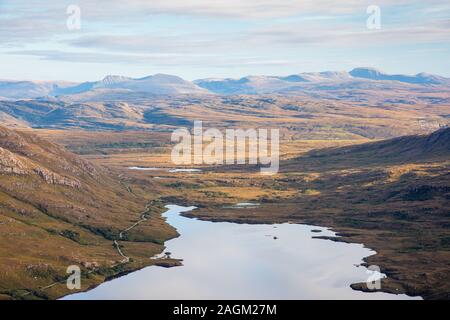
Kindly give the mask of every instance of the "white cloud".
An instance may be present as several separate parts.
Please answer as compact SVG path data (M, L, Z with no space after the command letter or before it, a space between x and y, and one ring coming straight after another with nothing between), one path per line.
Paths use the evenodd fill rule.
M347 0L343 1L327 0L126 0L79 0L75 2L80 6L82 19L86 22L85 27L80 34L90 33L95 38L99 39L99 34L112 38L121 33L121 27L134 25L138 29L148 30L154 15L188 16L217 17L256 21L266 21L268 24L279 19L302 15L303 21L322 22L313 26L320 32L323 28L336 29L341 27L332 21L342 15L348 15L352 14L364 18L367 6L373 4L373 0ZM53 39L63 36L68 36L66 25L66 7L74 2L70 0L53 1L21 0L2 0L0 6L0 36L3 45L9 44L24 45L28 43ZM414 19L414 8L418 6L429 15L442 15L442 11L434 10L434 8L448 8L448 0L428 0L425 7L420 0L377 0L376 4L381 7L383 12L394 5L398 11L411 10L411 20L409 24L417 25L422 22ZM137 47L140 43L130 43L131 47ZM163 40L161 35L158 42L171 42ZM79 41L87 41L86 37ZM196 40L202 42L201 37ZM229 22L231 27L234 22Z
M98 64L122 64L126 66L148 64L166 66L217 68L252 68L257 71L264 66L286 66L298 64L307 58L322 59L325 66L333 57L325 52L342 49L351 61L351 51L370 46L380 49L403 45L431 48L428 44L450 45L449 0L429 0L425 3L418 0L295 0L79 0L0 0L0 51L11 56L36 57L47 62L51 61ZM78 32L69 32L66 27L66 7L74 2L81 7L82 29ZM366 7L375 3L382 8L382 30L376 31L366 29ZM399 50L396 57L389 57L389 60L403 58L409 49ZM430 65L439 63L435 60Z
M149 0L130 0L126 1L114 0L99 0L106 3L104 7L105 13L119 9L123 12L129 11L151 13L189 15L222 16L226 16L244 18L275 18L292 16L297 15L326 14L330 15L347 14L357 12L364 12L368 6L374 4L374 0L345 0L341 1L329 0ZM414 0L377 0L376 5L383 7L421 4L424 1ZM447 0L427 0L428 6L449 4ZM91 10L92 6L86 5L87 10Z

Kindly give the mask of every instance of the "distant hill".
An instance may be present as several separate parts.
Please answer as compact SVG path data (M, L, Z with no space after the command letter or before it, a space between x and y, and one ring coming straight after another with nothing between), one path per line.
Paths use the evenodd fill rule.
M352 77L356 78L360 78L381 81L386 80L391 81L395 81L413 84L433 84L437 85L450 84L450 79L443 77L435 75L425 73L421 73L412 76L408 75L390 75L382 72L376 69L370 68L355 68L349 73Z
M136 79L120 76L107 76L102 80L94 82L87 82L71 87L61 88L57 88L50 93L53 96L59 96L81 94L96 91L100 94L104 94L110 92L107 90L115 90L124 92L145 93L158 95L189 94L204 94L208 92L192 83L176 76L161 74L157 74L155 75Z
M322 72L320 73L306 73L291 75L283 77L275 76L249 76L238 79L232 79L228 78L224 79L214 78L195 80L194 83L212 92L219 94L264 94L280 92L290 88L295 88L304 84L331 81L336 81L349 80L350 76L344 72Z
M22 99L30 99L46 97L73 96L78 96L81 100L84 94L89 94L92 96L98 96L110 94L116 92L123 94L136 93L159 95L194 94L205 94L209 91L199 87L191 82L176 76L161 74L158 74L136 79L127 77L110 75L99 81L92 82L76 83L57 81L39 82L41 81L18 81L0 80L0 97L4 99L9 99L13 100Z
M238 126L269 127L276 126L282 130L284 135L291 136L295 139L327 140L332 139L385 139L404 135L430 132L449 123L450 117L448 106L450 99L450 89L447 93L439 87L425 88L421 90L394 90L388 84L386 90L365 88L354 89L336 88L329 91L318 92L305 90L298 94L246 95L234 96L212 95L150 96L138 93L122 93L108 89L98 89L77 95L66 96L62 99L48 98L44 99L9 101L0 101L0 118L2 125L12 128L29 127L35 128L58 129L118 130L167 130L174 127L189 126L196 120L202 120L217 128Z
M450 156L450 128L443 128L428 135L407 136L379 142L357 146L354 146L349 152L355 154L370 151L376 153L374 156L382 159L400 157L406 160L413 160L419 158L429 158Z
M81 103L69 103L61 101L35 100L22 100L18 101L0 101L0 119L4 119L3 125L9 127L23 127L48 128L62 128L66 129L73 128L95 129L99 130L106 129L114 130L133 129L145 129L150 127L152 119L149 115L153 112L138 106L129 104L125 102ZM159 117L164 116L158 113Z
M237 79L224 78L226 79L215 78L201 79L193 82L199 86L217 94L259 94L282 93L290 93L301 92L305 90L315 90L317 91L339 89L372 88L384 89L385 88L409 88L408 85L450 85L450 79L439 76L423 73L414 76L400 75L389 75L375 69L367 68L356 68L349 72L336 72L330 71L324 72L295 74L283 77L275 76L250 76Z
M367 143L345 147L315 150L286 164L286 169L298 166L306 170L315 170L327 168L351 168L375 165L397 165L406 163L427 162L443 161L450 159L450 128L446 127L427 135L418 135L406 136L380 141Z
M43 98L53 97L70 99L74 101L99 101L103 99L126 99L129 95L146 98L150 95L195 95L216 94L227 95L250 94L298 94L305 91L320 92L334 90L374 89L378 90L395 89L406 89L417 88L421 86L450 86L450 79L441 76L424 73L420 73L416 75L391 75L372 68L356 68L349 72L343 71L333 71L301 73L284 76L249 76L237 79L227 78L210 78L196 80L192 82L173 75L157 74L140 78L133 78L117 75L109 75L99 81L76 83L58 81L50 82L0 80L0 100L8 99L13 100Z
M371 158L367 161L371 161L399 158L408 161L418 159L441 157L450 157L450 128L446 127L436 131L428 135L423 135L405 136L388 140L347 147L324 153L328 156L333 156L342 154L347 155L358 156L364 153L369 153ZM319 151L317 154L322 155Z
M52 82L28 81L20 81L4 80L0 80L0 96L4 99L9 99L13 100L20 99L31 99L39 97L44 97L50 95L53 91L57 89L61 89L75 85L74 83L59 81Z

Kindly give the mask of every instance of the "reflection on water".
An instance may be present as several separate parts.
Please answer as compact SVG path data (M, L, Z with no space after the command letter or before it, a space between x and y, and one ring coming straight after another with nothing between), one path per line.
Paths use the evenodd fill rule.
M153 167L141 167L137 166L135 167L128 167L129 170L147 171L155 171L160 169Z
M182 173L182 172L186 173L193 172L200 172L203 170L199 169L191 169L187 168L189 169L170 169L169 172L174 173L178 173L178 172Z
M234 205L228 206L224 206L223 208L235 209L252 208L256 208L261 205L258 203L241 202Z
M253 225L207 222L183 217L178 214L195 208L170 205L164 215L169 223L178 229L181 236L166 243L167 251L171 253L171 257L183 259L183 266L174 268L149 267L103 284L90 291L65 297L68 299L408 299L406 295L392 295L381 293L365 293L352 290L348 285L358 282L365 282L370 275L364 267L356 267L362 262L362 258L375 253L359 244L348 244L316 239L312 239L312 230L320 230L322 236L334 236L333 232L321 227L292 224L264 225Z

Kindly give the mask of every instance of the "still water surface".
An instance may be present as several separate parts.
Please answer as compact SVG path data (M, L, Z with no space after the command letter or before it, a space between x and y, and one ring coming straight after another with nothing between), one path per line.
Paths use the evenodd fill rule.
M382 293L365 293L352 290L348 285L358 282L365 282L371 274L366 268L359 266L363 258L376 253L360 244L339 243L325 240L313 239L313 235L334 236L333 231L320 227L294 224L252 225L229 223L216 223L181 217L180 213L189 211L195 208L170 205L164 215L169 223L177 229L181 236L166 243L166 252L170 252L173 258L183 259L183 266L169 269L155 266L149 267L103 284L87 292L71 295L64 299L412 299L404 295L394 295Z

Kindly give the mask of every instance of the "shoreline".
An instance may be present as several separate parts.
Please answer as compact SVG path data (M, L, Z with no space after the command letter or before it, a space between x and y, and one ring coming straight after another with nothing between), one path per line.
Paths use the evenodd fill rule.
M71 293L65 294L56 298L55 300L61 300L62 298L90 291L103 284L113 280L127 275L131 273L139 271L145 268L155 266L155 267L170 268L182 266L182 259L153 259L149 258L150 263L141 265L141 266L122 271L109 276L106 276L103 281L102 281L97 284L88 287L88 288ZM124 253L120 249L120 243L118 241L123 238L123 234L131 230L135 227L144 222L148 220L147 214L151 205L152 204L147 204L144 210L140 214L140 219L130 227L125 229L119 233L119 240L116 240L113 241L120 255L125 258L126 256L128 260L115 265L106 270L114 270L114 268L121 266L125 266L130 263L131 259L125 255L121 255ZM180 237L180 235L177 231L177 236L166 239L164 243L164 248L158 254L164 253L165 248L165 244L166 242ZM163 217L163 214L169 210L167 207L169 205L164 205L159 212L160 217Z
M317 236L311 235L311 239L326 240L345 243L360 244L366 249L373 251L374 253L368 256L362 258L363 263L357 266L369 267L368 260L377 254L377 252L371 248L367 247L366 244L349 240L346 236L334 231L334 227L325 227L315 224L310 224L287 221L273 221L259 222L255 219L239 219L211 218L199 217L194 214L195 209L201 209L197 207L189 211L179 213L180 216L190 219L197 219L201 221L206 221L215 223L218 222L238 224L259 225L292 224L301 225L316 228L324 228L336 234L335 236ZM102 284L141 270L151 266L167 268L182 266L182 259L158 259L151 264L129 269L129 270L119 272L116 274L106 277L105 280L84 290L68 294L58 298L59 299L69 296L87 292L94 289ZM393 291L388 288L383 288L379 290L369 290L366 283L352 283L348 285L352 290L359 291L366 293L377 293L377 292L397 295L401 294L405 294L411 297L423 297L416 295L411 295L406 292ZM179 237L181 235L177 232L179 236L166 240L166 242ZM389 274L382 270L381 273L389 277ZM165 212L162 212L161 215L162 217ZM161 253L165 251L162 249ZM167 208L168 205L163 208Z
M374 252L374 254L364 257L361 266L367 267L374 264L370 262L375 260L379 254L378 249L370 245L367 245L366 241L359 241L354 238L358 234L349 234L345 228L338 225L323 227L325 226L321 226L321 220L309 217L307 221L296 221L281 219L271 219L266 218L262 219L252 218L229 218L205 215L197 215L192 212L181 213L182 216L215 223L220 222L255 225L262 225L285 224L285 223L325 228L335 233L334 237L326 236L312 236L312 239L325 240L350 244L361 244L365 248ZM353 283L348 286L356 291L360 291L366 293L374 293L378 292L398 295L400 294L404 294L410 297L419 297L426 300L422 293L416 291L412 288L409 290L388 284L385 282L394 279L391 277L397 273L389 267L377 262L381 269L381 273L386 275L387 278L382 278L382 287L378 290L370 290L365 283ZM208 209L200 207L197 209Z

